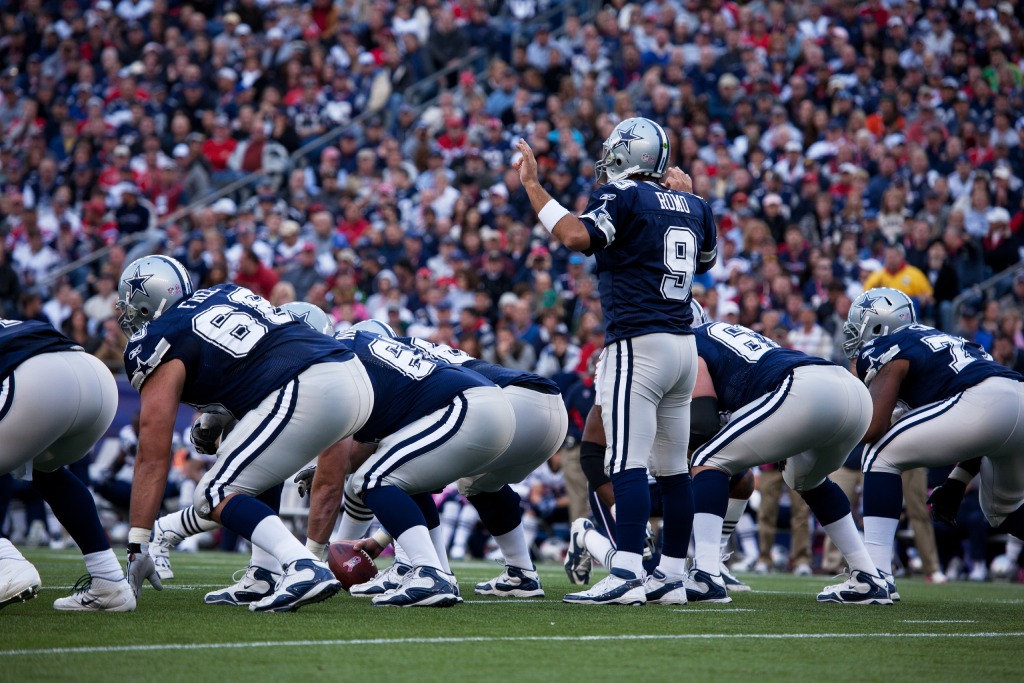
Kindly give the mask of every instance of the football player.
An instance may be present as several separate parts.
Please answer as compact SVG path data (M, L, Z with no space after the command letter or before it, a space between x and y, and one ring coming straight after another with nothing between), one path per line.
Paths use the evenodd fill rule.
M606 321L606 345L602 353L603 370L597 387L608 444L604 466L616 492L618 547L609 576L589 590L565 596L566 601L589 604L643 604L646 600L642 554L651 504L647 473L649 464L663 495L663 553L658 567L669 580L682 579L692 523L692 501L686 453L689 434L690 400L696 376L696 349L691 330L690 288L694 274L706 272L716 262L716 226L709 206L702 198L661 185L670 153L667 135L658 123L641 117L620 121L603 145L604 156L597 165L601 186L595 190L584 214L578 219L549 195L538 179L537 161L525 139L516 144L521 156L514 165L542 225L567 248L596 256L601 302Z
M542 597L544 593L530 556L522 526L520 496L508 485L521 481L554 454L565 438L567 430L567 414L557 386L549 380L534 374L505 368L472 357L461 351L414 337L398 338L390 327L378 321L366 321L353 327L363 334L370 332L415 347L439 362L472 370L500 387L514 413L515 430L511 444L479 474L458 478L458 489L479 513L481 520L495 538L505 560L505 570L495 579L477 584L474 593L512 597ZM374 579L351 589L351 595L374 596L395 588L399 580L411 567L405 559L406 551L400 540L396 545L396 562ZM359 482L350 477L345 500L346 515L357 523L343 526L343 537L361 538L372 517L358 507L359 491L352 485ZM314 528L313 520L321 518L321 514L311 512L309 538L323 542L333 526L333 517ZM431 529L439 524L437 509L427 491L420 491L416 497L424 509L433 508L428 514ZM313 496L313 505L318 509L337 510L336 496ZM389 540L381 535L375 542L367 540L359 544L375 557ZM438 541L438 556L444 555L443 542ZM385 521L381 521L386 530L393 531Z
M365 368L373 393L372 406L354 434L354 441L379 443L377 450L362 448L359 455L352 456L353 439L346 438L334 444L321 455L321 460L342 463L329 476L320 476L325 487L317 487L319 500L333 499L333 515L310 511L310 528L332 527L340 501L341 483L351 460L358 465L347 505L370 518L375 514L403 540L411 568L395 591L374 598L374 605L397 606L449 606L459 601L458 590L445 559L439 557L430 531L429 516L437 517L436 507L424 505L406 492L428 491L465 475L472 475L494 460L508 445L514 425L513 412L499 389L478 374L447 364L436 363L418 349L365 332L351 330L328 342L350 350ZM256 545L247 578L236 585L209 595L231 592L232 605L258 599L266 581L254 567L258 567ZM310 316L303 321L314 329L325 332L312 311L302 307ZM322 557L324 545L311 542L306 545L317 558ZM297 304L288 304L277 310L286 315L301 307ZM443 459L434 457L439 449L457 455ZM328 495L327 490L338 492L336 497ZM328 468L317 469L323 475Z
M980 505L991 527L1021 538L1024 526L1024 377L994 361L979 345L917 323L915 308L908 296L891 288L875 288L863 293L852 303L844 329L844 349L856 363L856 372L870 391L874 411L864 441L868 445L863 456L864 488L863 496L865 541L875 565L891 583L892 548L902 506L901 472L914 468L942 466L981 457Z
M331 597L342 588L327 566L299 543L271 508L253 497L285 480L327 447L360 429L369 416L374 401L368 373L352 352L295 320L248 290L228 283L193 292L188 272L176 260L163 256L148 256L131 263L121 276L117 305L121 327L131 335L123 356L130 382L141 394L141 422L130 515L128 576L137 598L145 580L159 586L159 576L147 549L168 472L171 439L179 401L203 412L217 411L238 422L228 437L219 443L217 461L197 485L194 501L196 515L219 522L272 555L284 570L271 595L249 605L251 611L290 611Z
M0 474L13 473L16 477L30 479L82 552L87 572L75 587L73 595L55 600L54 608L61 611L134 611L137 602L98 516L93 497L86 485L65 467L85 457L112 422L117 406L117 385L106 366L46 323L0 319L0 444ZM7 539L0 539L0 607L34 598L40 587L40 575Z
M827 476L840 467L865 432L871 415L870 395L848 371L825 360L786 348L742 326L715 321L695 329L700 368L693 404L694 439L697 445L691 461L695 509L694 526L695 560L685 585L688 601L731 602L719 570L721 562L720 540L729 497L729 477L746 468L784 461L783 476L788 486L801 495L849 564L851 574L845 582L827 587L817 596L818 601L857 604L891 604L885 580L876 572L854 522L848 498ZM730 421L719 429L719 410L730 411ZM657 574L648 589L657 589Z

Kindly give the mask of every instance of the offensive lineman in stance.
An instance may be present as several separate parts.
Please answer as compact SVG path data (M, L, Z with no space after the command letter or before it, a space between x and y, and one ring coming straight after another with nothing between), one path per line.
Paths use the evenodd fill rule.
M525 139L516 144L521 155L514 165L543 226L570 249L596 255L600 297L607 323L606 346L602 354L603 370L598 388L608 442L605 465L613 484L617 506L617 549L609 575L589 590L565 596L565 602L581 604L642 604L646 602L642 556L651 503L646 471L649 461L664 498L664 539L662 559L654 575L661 582L683 581L693 508L686 456L689 433L689 404L696 377L696 349L691 330L690 289L694 274L707 271L717 258L716 229L711 210L702 198L662 186L669 154L668 138L660 125L645 118L630 118L618 124L603 145L604 157L597 165L601 186L596 189L584 214L578 219L551 197L539 182L537 162Z

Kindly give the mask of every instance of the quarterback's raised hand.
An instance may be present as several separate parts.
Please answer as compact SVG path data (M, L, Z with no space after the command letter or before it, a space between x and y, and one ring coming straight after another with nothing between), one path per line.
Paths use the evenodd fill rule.
M526 187L532 184L539 183L538 176L538 165L534 154L530 146L525 139L521 138L515 145L516 149L520 152L520 158L514 161L513 168L519 172L521 182Z
M163 586L153 560L148 551L148 543L141 544L129 543L128 550L128 558L126 572L128 581L133 593L138 601L144 581L148 580L156 590L162 590Z
M693 182L691 176L678 167L669 167L666 171L661 183L666 187L672 190L690 193L693 191Z

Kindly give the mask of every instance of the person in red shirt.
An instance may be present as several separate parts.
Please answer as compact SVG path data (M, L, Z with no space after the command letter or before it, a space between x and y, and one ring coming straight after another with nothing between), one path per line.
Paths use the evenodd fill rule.
M231 135L230 122L226 116L220 114L214 120L212 137L204 142L202 148L203 156L209 161L215 182L219 182L217 174L228 172L228 160L239 143Z
M242 254L239 264L239 268L234 280L237 285L244 287L265 298L269 298L272 290L279 281L279 277L275 271L262 264L259 258L253 249L247 248Z

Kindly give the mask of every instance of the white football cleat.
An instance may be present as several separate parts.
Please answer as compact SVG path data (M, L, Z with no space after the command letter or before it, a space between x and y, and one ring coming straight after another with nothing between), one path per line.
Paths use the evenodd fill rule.
M831 602L845 604L867 604L890 605L894 603L890 596L886 579L876 575L871 575L863 571L853 571L848 576L847 580L842 583L825 587L817 597L818 602Z
M667 604L682 605L687 604L687 596L685 584L685 577L678 577L670 578L659 569L649 576L644 583L647 604Z
M372 605L379 606L412 607L416 606L431 607L449 607L462 602L454 576L432 567L421 566L413 568L405 574L399 587L386 593L372 597Z
M115 581L84 575L75 585L73 594L67 597L57 599L53 604L54 609L61 611L93 611L130 612L136 610L136 598L126 578Z
M539 575L535 569L525 569L507 565L501 575L492 580L476 584L474 593L478 595L488 595L504 597L516 597L521 598L544 597L544 592L540 582Z
M714 575L694 567L690 571L686 579L686 587L687 599L692 602L728 603L732 601L722 575Z
M879 575L886 583L887 587L887 591L891 600L895 603L900 601L901 599L896 587L895 581L893 575L890 573L879 570ZM942 575L944 580L946 578Z
M230 605L235 606L248 605L259 601L273 594L281 575L261 567L250 565L245 570L241 578L235 579L242 570L236 571L233 577L236 583L225 588L212 591L207 593L204 598L204 603L212 605Z
M399 562L395 562L368 581L363 583L354 585L349 588L350 595L357 597L371 597L397 589L400 585L403 577L413 568L409 565Z
M569 542L564 562L564 567L571 584L576 585L584 585L589 584L594 559L584 545L584 538L587 531L595 530L594 526L588 519L578 518L571 526Z
M750 586L733 575L723 561L720 567L720 574L727 588L728 592L746 592L751 590Z
M163 580L173 579L174 575L169 556L169 551L177 547L184 537L175 532L162 528L159 518L155 524L153 540L149 543L149 553L155 564L159 577Z
M332 597L342 590L341 584L336 578L325 562L311 559L299 559L286 566L274 592L261 600L249 604L250 611L257 612L271 611L276 612L286 612L295 611L305 605L323 601Z
M36 569L14 546L8 539L0 538L0 609L10 604L27 601L37 596L41 584L41 580Z
M647 600L644 579L636 576L629 571L613 568L610 574L588 590L575 593L570 593L564 596L563 602L574 604L601 605L615 604L630 605L644 605Z

